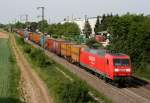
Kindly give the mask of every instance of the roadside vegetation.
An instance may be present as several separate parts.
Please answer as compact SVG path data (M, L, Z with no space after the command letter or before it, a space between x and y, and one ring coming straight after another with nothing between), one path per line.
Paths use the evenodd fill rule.
M47 84L49 91L50 95L53 97L54 101L54 103L95 103L95 102L91 96L90 97L89 92L93 92L95 95L95 96L99 97L102 102L107 103L111 103L111 101L109 100L103 95L95 91L93 88L86 84L86 82L82 81L76 76L70 72L65 68L61 65L57 63L51 59L46 56L42 50L35 48L30 45L26 43L25 43L23 39L16 36L16 39L17 43L20 47L26 57L31 64L34 69L45 82ZM64 74L65 72L65 76ZM69 79L70 78L72 79Z
M20 99L19 86L20 76L20 72L16 64L16 59L15 61L14 55L11 50L10 44L8 39L0 39L0 103L22 103Z

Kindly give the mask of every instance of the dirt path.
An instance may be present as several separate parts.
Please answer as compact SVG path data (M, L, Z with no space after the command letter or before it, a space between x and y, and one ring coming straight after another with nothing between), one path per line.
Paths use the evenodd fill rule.
M21 70L21 86L23 94L24 97L26 102L29 103L52 103L52 97L51 99L48 93L48 90L45 84L44 83L35 72L36 71L33 71L30 65L23 55L19 48L18 47L15 40L14 36L10 36L11 40L11 44L16 57L16 59L17 63Z

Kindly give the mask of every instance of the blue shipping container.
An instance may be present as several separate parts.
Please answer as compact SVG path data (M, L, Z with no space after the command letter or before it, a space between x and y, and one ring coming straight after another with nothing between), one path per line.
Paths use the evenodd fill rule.
M43 34L40 39L40 45L43 46L44 46L44 45L46 41L46 38Z
M24 33L24 38L28 38L29 34L29 32L25 30Z

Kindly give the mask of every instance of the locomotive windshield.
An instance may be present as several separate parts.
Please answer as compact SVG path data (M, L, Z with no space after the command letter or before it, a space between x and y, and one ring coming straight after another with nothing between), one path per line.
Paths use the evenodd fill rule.
M113 60L114 66L128 66L129 64L129 59L115 59Z

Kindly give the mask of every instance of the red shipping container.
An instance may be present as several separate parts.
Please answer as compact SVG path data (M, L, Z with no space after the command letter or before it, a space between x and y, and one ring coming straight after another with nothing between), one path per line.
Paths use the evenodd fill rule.
M46 48L50 51L55 51L53 50L54 48L54 43L55 39L51 38L47 38L46 41Z
M40 40L41 36L42 35L34 33L32 36L32 41L37 44L40 44Z
M57 55L61 55L61 43L65 43L67 41L59 39L58 41L58 39L54 41L54 46L53 44L54 48L53 46L54 50L54 51Z
M33 36L33 33L31 31L29 34L29 38L28 39L32 41L33 39L32 40Z

